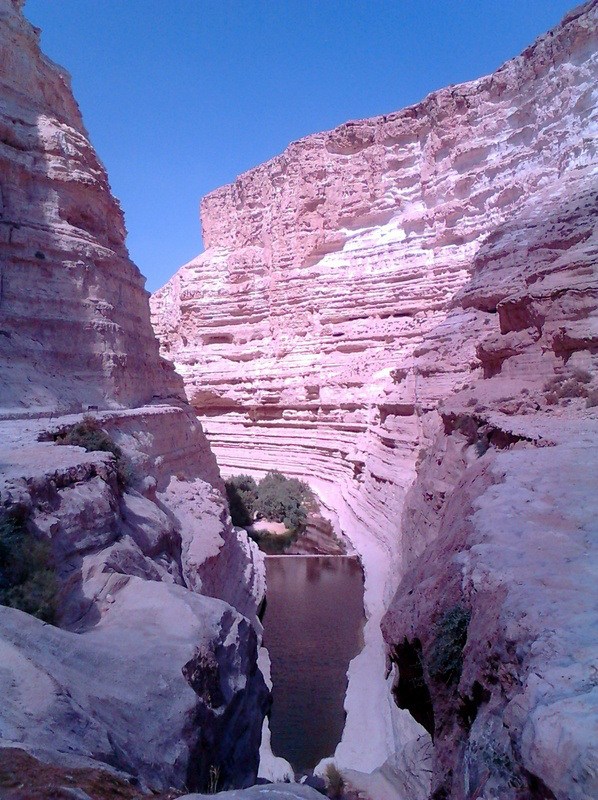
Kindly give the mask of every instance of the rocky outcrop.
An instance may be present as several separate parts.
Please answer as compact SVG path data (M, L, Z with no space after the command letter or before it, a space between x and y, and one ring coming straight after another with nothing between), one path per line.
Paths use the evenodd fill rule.
M491 76L434 93L419 104L390 115L348 124L291 144L284 153L203 199L201 209L206 252L180 270L152 299L153 321L164 353L184 377L188 397L201 416L222 470L266 469L274 463L283 471L322 480L336 507L344 506L354 528L364 523L394 561L398 526L388 522L388 507L397 508L413 480L419 448L428 438L428 414L453 388L462 386L479 363L474 347L463 349L424 373L416 368L416 352L445 317L453 297L468 281L473 260L484 239L545 187L565 183L576 169L590 170L595 162L596 6L588 3Z
M378 796L425 797L507 797L526 790L532 796L591 797L593 731L588 749L569 725L570 709L588 689L586 667L566 678L570 700L559 706L554 669L570 643L566 616L587 607L582 564L575 559L588 524L571 533L570 495L552 483L561 463L566 476L575 458L591 457L582 434L596 408L596 95L598 4L593 0L573 11L556 27L491 76L434 93L419 104L390 115L352 123L292 144L284 153L203 199L201 216L207 252L185 266L151 299L153 318L164 356L173 360L226 473L275 468L308 479L364 560L368 616L365 650L350 666L346 730L335 755L338 764L375 775ZM510 469L522 481L519 538L534 537L538 518L525 488L536 474L546 507L548 557L539 564L532 546L514 541L505 510L490 537L491 518L511 499ZM457 607L455 641L465 646L461 677L430 679L428 660L444 616ZM583 629L572 660L587 664L593 617L582 610ZM547 639L545 590L557 594L563 605ZM550 581L550 569L580 571L563 592ZM379 621L390 606L383 629L391 659L386 684ZM560 730L572 749L558 761L554 743ZM409 705L402 696L421 685L423 698ZM567 430L576 456L555 433ZM496 758L481 754L496 736ZM487 653L480 645L483 630L489 630ZM486 660L495 659L493 687ZM578 502L584 503L591 486L584 484ZM484 480L475 470L487 464Z
M89 142L66 72L39 53L38 32L23 18L14 0L1 0L0 5L0 57L3 67L0 77L0 246L2 250L0 281L0 407L20 409L33 406L53 410L80 411L82 406L119 407L142 405L157 397L181 396L180 381L160 358L148 317L148 294L144 288L144 279L127 254L122 210L111 194L106 173Z
M5 701L0 728L1 745L20 747L47 762L84 766L106 765L155 789L211 786L211 770L217 769L220 788L251 785L256 779L263 718L268 708L268 690L257 665L259 625L256 612L263 597L264 579L261 562L249 543L239 543L227 513L216 465L197 421L184 408L152 407L108 414L100 420L132 463L133 482L125 491L118 485L113 455L36 440L47 431L48 420L6 421L0 425L13 454L10 459L5 452L0 484L0 500L3 512L21 511L28 528L50 543L60 589L57 621L63 630L46 625L17 610L0 608L0 661ZM81 418L58 418L59 430ZM26 689L37 685L40 692L31 698Z
M66 800L74 797L78 800L113 800L117 796L127 800L145 800L147 793L134 781L109 774L105 770L73 767L63 768L41 762L19 749L0 749L0 784L3 800L47 800L49 790L57 799ZM256 786L245 790L222 793L221 797L231 800L258 800L263 797L293 800L319 800L322 795L305 785L282 783L276 785ZM214 796L212 795L184 795L183 800ZM177 796L172 791L163 797ZM27 782L22 782L23 776Z
M459 295L445 322L419 353L423 363L435 363L460 347L466 329L473 338L480 365L473 382L447 399L440 410L443 426L424 458L404 507L402 525L406 572L383 623L384 634L400 676L394 692L400 706L409 709L434 738L434 798L492 797L592 798L596 794L595 748L598 741L598 706L592 679L598 623L590 578L598 561L595 532L598 357L593 334L597 319L598 187L592 176L571 174L568 185L541 193L512 220L496 229L479 251L474 262L471 281Z
M54 628L14 608L0 607L0 677L2 701L0 748L24 751L51 765L108 769L150 791L247 787L256 781L262 727L270 696L257 662L261 632L257 612L265 591L264 564L256 547L231 526L218 467L197 418L183 400L182 382L160 357L151 326L145 281L128 257L122 213L110 192L106 174L88 139L65 72L39 53L38 33L20 14L20 1L0 0L0 365L0 514L2 560L18 536L40 540L59 591ZM53 439L81 422L99 427L112 443L108 452L56 444ZM19 529L5 538L6 520L19 518ZM7 585L6 563L0 559L0 589Z

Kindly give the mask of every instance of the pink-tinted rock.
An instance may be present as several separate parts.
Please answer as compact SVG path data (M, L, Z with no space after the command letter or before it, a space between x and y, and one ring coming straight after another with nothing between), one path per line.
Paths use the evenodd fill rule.
M201 417L223 471L279 469L315 480L345 518L345 527L356 529L366 518L369 532L395 561L397 526L388 518L387 507L398 508L414 477L419 448L428 440L429 414L449 392L466 384L482 362L490 366L521 342L478 343L475 311L457 323L471 325L471 342L452 348L453 331L445 321L456 293L469 282L481 246L500 226L555 189L572 186L566 198L576 219L576 181L594 174L596 162L596 5L592 1L566 17L561 24L491 76L436 92L415 106L381 117L355 122L292 143L285 152L204 198L201 206L206 252L185 266L152 298L153 320L165 358L172 359L185 380L187 395ZM539 296L530 309L511 292L498 308L502 335L513 325L524 337L530 315L541 314ZM501 298L499 266L495 258L495 274L483 279L486 294L477 301L489 308ZM561 279L578 281L585 295L593 278L581 264L568 267ZM443 358L437 358L427 341L432 331L435 348L443 325ZM563 347L585 333L572 329L568 339L554 329ZM566 227L553 231L557 241L566 241ZM522 288L536 277L520 275ZM531 270L545 269L536 258Z
M207 252L183 267L150 301L163 355L175 362L225 473L276 469L308 479L363 559L366 578L366 647L349 669L346 731L334 757L339 765L375 775L355 780L382 799L390 781L398 797L428 797L427 766L431 764L435 797L507 797L518 791L541 797L592 797L596 735L593 726L586 742L581 732L597 718L584 667L575 677L574 661L595 659L595 621L589 610L587 575L577 553L583 533L575 534L569 522L572 501L590 509L596 471L594 447L583 439L597 406L597 129L598 5L594 0L569 13L560 24L490 76L441 91L398 113L352 123L293 143L279 156L203 199L201 216ZM467 643L462 685L433 686L431 702L439 721L434 751L426 728L398 713L389 693L398 691L396 665L408 674L411 649L401 660L394 647L429 648L434 629L449 601L468 609L479 645L485 627L498 660L495 696L488 702L484 658ZM518 537L536 537L537 516L513 488L543 486L550 556L538 563L534 547L513 542L508 505L511 497L523 521ZM549 604L542 587L556 592L551 570L575 572L554 615L555 631L548 645L542 628ZM560 706L554 669L571 645L569 622L577 608L583 623L568 668L568 701ZM495 476L467 488L483 452L488 463L499 464L509 488L490 503ZM508 647L537 648L537 658L511 666L500 628L516 622ZM578 495L558 488L559 465L568 488L576 456L588 467ZM383 630L394 661L385 684L379 621L390 607ZM488 552L472 514L485 531L497 520ZM542 683L542 697L529 684L533 670L556 687ZM480 750L496 741L495 765L484 762ZM558 753L556 730L562 732L567 754ZM591 546L586 554L594 566L598 557ZM476 600L477 569L484 572ZM475 575L463 572L466 557ZM518 618L529 607L528 624Z
M71 95L69 74L39 53L39 32L24 19L13 0L2 0L0 7L0 232L2 297L0 305L0 409L33 407L77 411L89 404L107 408L141 405L154 399L181 396L180 383L160 358L149 321L148 300L143 278L127 254L123 216L118 202L112 197L106 173L89 142L77 104Z
M269 692L257 664L260 629L256 614L265 590L264 565L256 547L231 527L219 471L200 423L183 399L182 382L160 357L151 326L144 280L127 255L122 214L83 126L66 74L39 52L38 33L22 16L19 2L0 1L0 489L0 515L21 511L28 531L48 541L59 590L56 620L61 630L14 609L0 607L0 677L3 708L0 717L0 745L24 749L51 763L107 767L136 780L143 789L209 788L211 769L218 765L221 788L251 785L257 776L262 728ZM124 486L113 454L54 444L51 436L82 422L86 407L131 465Z

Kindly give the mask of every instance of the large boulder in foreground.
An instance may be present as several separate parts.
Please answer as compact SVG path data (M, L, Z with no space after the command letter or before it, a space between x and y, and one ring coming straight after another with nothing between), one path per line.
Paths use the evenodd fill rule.
M133 475L129 486L119 485L115 456L51 442L52 433L91 423L76 416L55 419L49 431L47 420L0 421L3 437L11 445L0 472L0 507L4 515L19 510L27 532L48 543L59 589L56 616L62 630L12 608L0 607L0 680L4 705L0 725L0 747L18 747L52 764L110 768L155 790L209 787L215 769L220 788L250 786L257 777L262 726L270 695L258 667L258 631L255 615L263 593L262 567L255 547L237 539L227 514L218 474L197 421L181 425L182 408L156 407L105 414L100 421L129 459ZM251 619L243 616L225 600L237 603Z
M217 769L219 786L252 785L257 769L261 727L250 722L266 706L268 692L257 666L257 636L250 623L222 601L199 596L180 587L134 577L120 578L121 585L97 625L83 635L61 630L14 609L0 607L0 680L3 703L0 731L1 745L25 747L33 756L68 766L109 766L156 789L191 786L209 787L211 769Z

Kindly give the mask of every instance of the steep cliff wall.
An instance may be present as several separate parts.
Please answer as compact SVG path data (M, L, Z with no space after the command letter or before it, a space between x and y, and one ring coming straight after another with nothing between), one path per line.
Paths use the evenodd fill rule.
M256 613L265 589L264 568L256 547L231 527L218 467L197 418L184 400L181 380L159 356L142 276L128 257L122 213L108 186L107 176L88 139L65 72L40 54L37 31L22 17L19 1L0 0L0 563L0 597L15 609L0 605L0 677L3 708L0 718L0 748L19 748L55 765L109 768L146 791L191 788L248 786L256 781L263 721L270 697L257 661L261 630ZM81 424L96 431L96 446L59 446L52 439ZM55 586L55 628L17 609L35 610ZM43 553L44 584L25 585L23 575ZM35 543L20 567L11 566L24 541ZM111 452L97 452L97 436L109 438ZM27 785L27 778L16 770L12 785ZM91 422L80 412L93 405ZM118 475L118 460L128 468Z
M445 318L453 296L468 280L473 259L483 240L541 188L566 181L571 171L595 163L596 7L591 2L491 76L436 92L417 105L383 117L356 122L295 142L281 155L204 198L201 209L206 252L184 267L152 298L153 320L165 358L172 359L185 380L187 395L201 416L222 469L228 472L275 465L285 471L322 480L322 491L344 510L346 527L356 530L367 523L368 535L381 541L388 558L397 558L398 508L414 477L418 450L428 439L429 412L454 388L464 384L479 364L473 347L465 347L423 370L415 365L415 354L429 333Z
M553 443L545 468L566 474L574 457L550 431L567 430L575 439L595 415L598 4L591 0L491 76L433 93L421 103L385 117L353 122L289 145L283 154L202 200L202 221L207 252L185 266L150 301L164 357L174 360L225 472L260 471L274 467L309 479L364 559L368 620L365 651L350 665L344 738L336 751L337 763L375 774L377 796L428 797L430 766L435 797L573 796L579 775L592 769L590 751L573 735L569 766L559 767L547 712L540 726L527 727L524 747L517 743L525 711L511 737L500 726L508 726L514 695L521 695L531 672L554 677L554 662L567 649L566 609L586 608L583 576L563 598L554 639L548 647L541 629L547 608L543 587L556 563L521 546L519 573L499 547L509 537L507 512L497 525L487 556L479 555L487 544L476 525L467 522L494 478L468 489L470 463L485 451L498 459L494 476L536 467L532 448ZM472 643L463 681L430 680L426 660L433 649L433 632L454 605L475 623L476 637L492 621L489 649L495 659L493 695L483 654ZM568 518L569 498L542 483L548 518ZM528 604L531 618L506 643L498 632ZM562 542L566 564L581 543L555 525L552 537ZM559 693L525 697L541 717ZM379 619L390 604L384 621L391 670L386 683ZM425 684L428 695L419 709L402 696ZM587 674L571 683L571 704L587 690ZM514 446L531 449L520 461L495 454ZM488 516L510 495L480 501ZM595 620L585 612L582 639L590 641ZM520 534L535 530L537 519L529 512ZM472 726L488 690L494 699ZM569 731L566 709L553 730ZM490 612L483 616L484 592L493 592ZM487 746L501 729L494 760ZM542 655L526 662L522 651L535 650ZM504 654L521 645L519 662ZM593 452L577 438L577 454ZM522 589L527 574L534 587L527 595ZM575 796L591 797L591 783ZM413 685L400 687L413 668Z
M598 560L596 519L598 407L598 188L596 176L581 170L561 186L540 193L513 218L495 230L475 256L471 278L443 324L419 352L422 366L459 349L469 337L482 365L467 386L446 399L440 410L443 425L425 454L405 504L401 522L405 573L383 622L384 635L401 677L394 689L398 705L411 711L434 737L433 796L458 799L476 797L593 798L598 790L594 763L598 734L598 700L593 679L598 629L593 578Z
M160 359L148 316L148 297L142 276L127 254L123 216L118 203L111 195L106 173L89 142L77 104L72 97L68 75L39 52L38 33L16 10L18 4L5 0L0 5L1 36L0 41L0 242L0 408L31 407L75 411L88 404L110 407L140 405L157 397L180 396L180 385L166 365Z

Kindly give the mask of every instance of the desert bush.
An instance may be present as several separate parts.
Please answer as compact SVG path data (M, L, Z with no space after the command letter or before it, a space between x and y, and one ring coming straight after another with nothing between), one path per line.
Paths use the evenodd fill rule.
M252 476L244 474L231 477L225 484L231 517L234 525L242 527L251 525L253 521L258 488L256 482Z
M345 783L341 774L337 768L333 763L329 763L326 768L326 779L328 796L332 798L341 798L343 794Z
M251 476L243 474L231 477L226 483L226 490L231 516L234 524L243 527L251 526L255 518L260 518L283 523L289 531L301 531L305 526L309 506L315 501L307 484L297 479L288 478L278 471L271 471L257 484ZM270 535L265 532L261 532L253 537L261 540Z
M121 449L101 426L98 420L90 416L85 416L82 421L62 430L53 436L54 440L57 444L83 447L88 452L94 451L109 452L115 457L119 487L123 489L131 485L134 480L134 473L132 465L128 458L123 454Z
M576 366L570 373L556 375L544 384L544 389L546 400L549 405L555 405L562 401L566 402L573 399L578 398L586 399L586 404L589 408L596 403L592 402L596 395L597 390L592 388L591 384L592 380L591 374L586 370Z
M290 479L277 471L271 471L259 482L255 513L259 517L283 523L290 530L299 530L304 527L307 517L307 504L313 501L313 496L306 483L297 479Z
M470 619L470 611L459 604L446 611L435 624L434 639L428 663L428 670L431 677L448 685L454 682L458 683L460 679L463 665L463 652L467 639L467 632Z
M12 607L33 615L47 622L53 622L57 605L58 587L49 541L39 539L27 530L24 516L17 513L4 512L0 517L0 604Z

